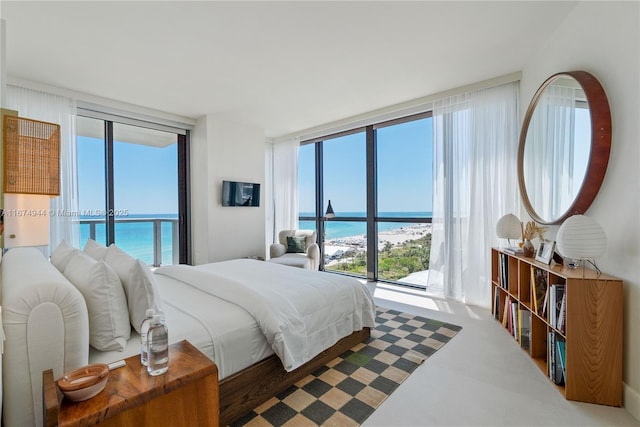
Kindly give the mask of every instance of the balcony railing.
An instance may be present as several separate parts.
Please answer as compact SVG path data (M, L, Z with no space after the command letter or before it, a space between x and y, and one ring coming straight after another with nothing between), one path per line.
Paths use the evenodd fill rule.
M163 223L171 224L170 240L171 258L171 264L179 264L179 250L178 219L158 218L129 218L127 219L115 219L116 233L116 243L121 249L135 257L147 263L157 267L163 264L163 250L162 227ZM103 236L106 229L106 221L103 219L80 219L79 222L83 238L89 238L96 240L99 230ZM152 234L147 233L150 230L143 226L146 223L152 224ZM123 224L129 224L130 230L117 226ZM88 236L85 228L83 234L83 226L88 226ZM103 230L99 229L101 225ZM166 259L164 264L168 263Z

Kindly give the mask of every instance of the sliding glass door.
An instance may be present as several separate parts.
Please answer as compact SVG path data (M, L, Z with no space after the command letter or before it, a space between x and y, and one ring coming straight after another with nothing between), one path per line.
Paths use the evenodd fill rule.
M390 281L418 287L426 287L431 249L432 190L433 186L432 152L432 119L429 113L419 115L369 126L349 132L302 143L299 152L299 172L300 228L314 227L320 231L319 242L322 248L324 270L354 275L372 280ZM329 201L335 213L335 218L326 218L325 214ZM315 186L314 198L310 196L313 182Z
M357 132L324 141L322 153L323 187L323 210L325 214L330 200L336 217L326 221L324 233L324 269L328 271L338 271L363 276L367 275L367 230L366 217L367 213L366 138L365 132Z
M78 164L79 200L81 215L81 244L91 237L104 244L114 243L132 256L150 265L174 264L187 262L188 254L186 166L186 135L145 127L86 117L78 117Z
M431 249L432 185L433 170L432 165L433 150L432 125L431 116L407 121L392 122L376 129L376 188L377 212L376 217L378 249L377 253L378 271L378 279L400 282L413 285L426 286Z
M115 243L133 256L151 265L172 264L178 263L178 148L177 134L127 125L113 123L113 160L115 233L114 238Z

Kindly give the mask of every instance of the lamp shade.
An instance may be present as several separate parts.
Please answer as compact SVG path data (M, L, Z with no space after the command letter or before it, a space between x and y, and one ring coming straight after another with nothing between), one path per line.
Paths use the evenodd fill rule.
M521 238L522 234L521 223L519 219L513 214L507 214L499 219L496 225L496 233L499 238L510 239L517 239Z
M325 215L325 218L334 218L335 216L335 214L331 204L331 201L329 200Z
M4 192L19 194L36 194L56 196L60 194L60 125L14 116L6 115L3 119L4 169Z
M595 220L583 215L574 215L564 221L558 231L556 238L557 247L560 254L564 257L579 260L590 260L598 258L603 255L606 248L607 240L605 232Z
M49 205L50 199L49 195L16 194L7 194L4 195L4 210L3 214L4 224L4 248L10 248L32 246L44 246L48 245L50 240L49 236L50 226Z

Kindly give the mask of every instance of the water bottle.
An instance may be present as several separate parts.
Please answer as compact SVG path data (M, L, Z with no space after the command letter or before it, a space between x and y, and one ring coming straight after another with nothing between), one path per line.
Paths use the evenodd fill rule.
M147 309L145 313L145 318L142 322L140 328L140 348L141 364L146 367L148 363L147 346L147 339L148 331L150 327L151 321L154 315L154 309Z
M155 376L163 374L168 370L169 359L168 338L168 330L165 324L165 320L163 315L154 315L151 321L151 325L147 335L148 345L148 361L147 370L150 375Z

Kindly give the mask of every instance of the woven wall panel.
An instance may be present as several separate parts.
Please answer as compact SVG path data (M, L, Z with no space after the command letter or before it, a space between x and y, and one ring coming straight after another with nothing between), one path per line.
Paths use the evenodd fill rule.
M4 192L9 193L32 194L60 195L60 125L12 116L5 116L3 126L4 138Z

